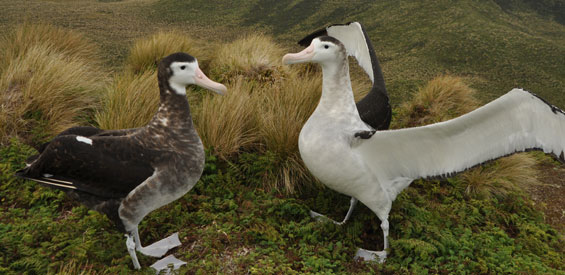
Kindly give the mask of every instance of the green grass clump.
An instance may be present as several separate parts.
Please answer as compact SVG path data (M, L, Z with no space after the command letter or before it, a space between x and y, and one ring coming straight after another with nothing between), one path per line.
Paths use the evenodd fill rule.
M169 55L176 52L185 52L197 58L201 64L209 54L209 50L204 50L200 42L179 31L161 31L144 38L137 39L132 47L131 47L129 55L126 61L126 65L127 69L134 73L140 73L149 69L156 70L160 60Z

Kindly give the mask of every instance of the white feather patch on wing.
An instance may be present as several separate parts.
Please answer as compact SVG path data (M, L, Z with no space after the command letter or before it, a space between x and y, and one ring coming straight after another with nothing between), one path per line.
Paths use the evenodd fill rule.
M347 25L335 25L327 27L326 32L327 30L328 35L334 37L344 44L348 55L355 57L358 63L368 75L372 82L374 82L374 75L369 50L361 25L357 22L353 22Z
M92 139L81 136L76 136L76 140L79 142L82 142L87 144L92 145L93 143Z
M361 141L353 150L363 159L371 171L380 181L389 183L401 177L413 179L444 175L455 172L459 172L489 160L498 158L519 151L536 148L542 149L547 153L553 153L558 156L565 150L565 115L560 112L554 112L550 106L532 94L520 89L514 89L499 98L469 113L455 119L421 127L376 132L370 139ZM397 186L403 189L404 185Z

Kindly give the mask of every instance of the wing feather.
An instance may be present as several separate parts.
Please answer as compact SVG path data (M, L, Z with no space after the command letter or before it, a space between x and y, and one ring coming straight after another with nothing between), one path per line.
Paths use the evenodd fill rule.
M76 135L65 135L56 137L30 166L18 172L18 176L57 187L75 189L99 196L108 198L123 197L153 174L154 169L147 158L153 154L131 138L108 136L91 137L92 145L77 140ZM50 174L48 178L43 175Z
M515 89L501 97L467 114L455 119L422 127L377 132L370 139L361 141L353 150L364 160L368 167L381 182L390 181L401 177L414 179L446 175L462 171L484 162L527 149L540 149L560 157L565 149L565 114L533 94L520 89Z

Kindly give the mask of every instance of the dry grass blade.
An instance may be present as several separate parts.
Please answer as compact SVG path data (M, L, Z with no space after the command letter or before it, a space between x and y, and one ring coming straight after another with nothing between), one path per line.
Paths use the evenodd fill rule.
M81 264L74 260L72 260L62 265L61 265L57 273L57 274L62 275L84 275L97 274L97 272L93 270L93 266L87 263L83 263Z
M131 72L140 73L149 69L153 70L156 69L158 64L161 59L175 52L185 52L197 58L201 64L206 58L209 53L209 50L205 51L199 41L192 39L179 31L172 31L164 32L162 31L147 37L136 41L131 50L126 62L126 66Z
M102 102L101 107L95 116L95 120L101 129L119 129L132 128L144 126L151 120L157 110L160 98L156 71L148 70L139 74L135 74L127 72L116 76L112 84L106 89L106 93Z
M46 46L31 46L27 51L25 55L12 61L0 76L1 105L0 116L2 126L0 136L0 141L5 142L8 137L16 135L26 139L33 138L31 133L39 131L35 127L45 127L40 131L49 137L85 119L86 114L96 108L104 82L104 77L93 68L90 63L77 58L70 59L64 54L56 53Z

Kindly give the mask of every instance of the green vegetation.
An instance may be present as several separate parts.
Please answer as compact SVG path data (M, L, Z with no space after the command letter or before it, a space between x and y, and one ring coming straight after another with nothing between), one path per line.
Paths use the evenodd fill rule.
M172 251L176 257L187 262L180 274L232 273L277 274L321 273L354 274L490 273L565 274L565 238L558 226L546 224L547 219L524 188L540 185L538 163L555 172L560 165L541 154L526 153L504 158L442 181L417 181L399 195L391 210L390 255L385 264L357 262L352 259L357 247L381 250L382 235L377 217L361 204L350 221L342 226L316 222L308 216L309 208L341 220L349 205L348 198L319 185L304 168L297 153L298 132L318 101L322 78L316 66L281 66L280 59L294 41L326 24L359 20L365 25L379 55L394 107L393 124L396 128L432 123L461 115L516 86L524 86L563 108L565 39L562 13L563 1L437 1L433 4L410 1L359 1L358 5L337 1L190 1L167 0L151 1L81 1L79 8L74 1L55 1L37 1L21 10L50 18L57 25L69 26L79 32L46 24L26 24L0 30L4 38L0 42L0 244L0 273L124 274L133 272L122 236L106 217L71 200L62 193L12 176L36 150L31 148L72 124L91 125L103 128L129 128L144 125L157 109L157 82L153 65L161 57L181 49L195 55L208 77L226 83L229 95L221 97L198 88L188 90L194 121L207 148L206 169L198 185L181 199L150 214L140 225L140 233L145 245L178 231L182 246ZM358 99L371 85L357 66L352 66L353 87ZM0 22L4 26L17 23L18 3L10 4ZM156 259L139 255L143 274L155 274L149 267ZM110 64L110 76L100 64ZM265 35L249 35L256 30L264 31Z

